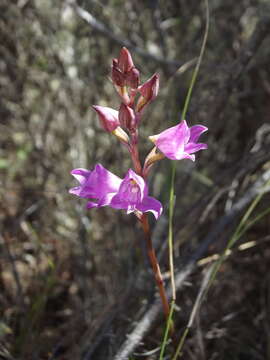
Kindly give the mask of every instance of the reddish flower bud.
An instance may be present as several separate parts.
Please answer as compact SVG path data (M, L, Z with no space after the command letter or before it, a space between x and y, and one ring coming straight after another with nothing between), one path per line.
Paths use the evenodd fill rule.
M131 55L128 50L124 47L123 47L120 52L120 54L118 60L118 66L120 70L124 73L128 72L130 70L134 67L133 61Z
M152 77L143 84L138 89L141 94L141 96L138 101L137 107L137 111L141 111L145 105L146 105L156 98L159 88L159 75L155 73Z
M116 62L113 62L112 69L112 80L115 85L122 87L125 85L125 76L118 67Z
M134 67L127 73L126 80L126 82L128 86L129 86L133 89L137 89L139 85L139 83L140 75L139 70Z
M146 100L147 101L151 101L155 99L158 93L159 87L159 76L158 74L154 74L152 77L143 84L140 86L139 91L141 94Z
M100 122L105 131L109 132L113 132L120 124L118 118L118 111L115 110L108 107L99 106L95 105L96 106L92 106L93 108L97 113L99 117Z
M135 129L137 125L135 113L134 113L133 109L126 105L127 104L122 103L119 110L119 117L120 125L125 128L131 131Z

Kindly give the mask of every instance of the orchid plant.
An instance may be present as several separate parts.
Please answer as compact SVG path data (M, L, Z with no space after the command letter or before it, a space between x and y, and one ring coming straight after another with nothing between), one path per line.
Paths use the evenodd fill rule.
M162 213L163 208L161 203L156 199L148 195L148 185L147 178L154 163L166 157L173 160L189 159L195 162L195 153L208 147L205 143L198 143L199 136L207 130L206 126L198 125L189 127L184 119L177 125L162 131L159 135L148 136L155 145L146 157L143 165L140 159L138 146L139 136L138 130L143 113L148 105L156 98L159 88L159 75L155 74L144 83L140 85L140 72L134 65L130 52L126 48L122 48L117 59L113 59L111 76L113 84L119 96L121 103L118 111L107 107L97 105L93 106L99 118L102 128L116 137L126 148L130 154L134 169L129 169L123 179L104 168L101 164L97 164L93 170L88 170L81 168L73 169L71 173L79 183L79 186L70 189L70 193L89 200L86 205L88 209L108 206L113 208L126 210L127 214L133 213L142 225L146 240L148 254L156 280L164 310L165 316L168 317L170 309L164 286L162 277L151 238L151 234L148 219L148 212L152 213L157 221Z

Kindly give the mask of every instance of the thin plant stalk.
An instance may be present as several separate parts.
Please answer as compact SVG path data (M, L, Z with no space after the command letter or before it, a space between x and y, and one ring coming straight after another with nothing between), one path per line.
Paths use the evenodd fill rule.
M152 243L151 233L147 214L142 214L139 218L140 222L141 222L145 237L146 241L147 251L148 255L154 274L155 279L159 292L163 307L163 309L166 319L169 319L170 308L165 289L162 276L159 265L156 255L155 250ZM138 143L138 133L137 131L131 134L131 146L130 150L131 156L135 170L139 175L143 176L142 172L142 168L139 156ZM170 327L172 334L173 332L173 326Z
M174 188L175 180L176 166L174 161L172 165L171 176L170 196L169 205L169 229L168 236L169 258L170 270L171 278L172 298L171 307L175 308L174 306L176 299L176 295L174 275L173 252L173 219L174 211L175 195ZM206 23L204 35L202 44L198 60L195 68L193 72L188 92L186 96L181 118L184 120L186 116L192 93L197 77L201 64L205 49L209 31L210 16L209 13L209 5L208 0L205 0L206 16ZM181 337L179 345L181 350L188 332L185 331ZM166 345L167 342L168 332L165 332L162 347ZM162 360L164 355L160 356L160 360Z
M138 131L134 132L136 133L131 134L131 143L130 152L131 158L133 162L134 168L137 174L141 175L142 177L142 168L141 163L139 158L138 143Z
M159 355L159 360L162 360L164 355L167 343L168 335L169 337L169 332L171 325L172 323L173 325L173 320L172 320L175 307L175 301L173 300L171 301L170 312L166 323L166 327L164 335L165 342L164 339L161 346L160 357Z
M148 216L147 214L143 214L140 221L142 225L145 236L148 256L154 273L155 279L159 292L163 307L164 313L166 317L166 319L169 319L170 308L165 289L162 276L158 262L152 242L150 229L149 225Z
M172 293L172 299L175 300L176 298L176 294L174 280L173 257L173 223L174 207L175 197L174 188L176 168L175 161L172 165L171 178L170 194L169 207L169 233L168 237L169 253L170 271L171 275ZM185 99L184 106L181 117L183 121L185 119L188 108L190 102L193 89L195 84L202 60L204 53L208 36L209 30L209 7L208 0L205 0L206 14L206 24L205 31L201 48L198 60L195 68L193 72L190 84L187 95Z
M176 169L173 165L171 176L170 198L169 201L170 206L169 207L169 229L168 240L169 256L169 260L170 274L171 284L172 298L171 302L175 304L176 298L176 291L174 273L174 267L173 246L173 217L175 198L174 189L174 185Z

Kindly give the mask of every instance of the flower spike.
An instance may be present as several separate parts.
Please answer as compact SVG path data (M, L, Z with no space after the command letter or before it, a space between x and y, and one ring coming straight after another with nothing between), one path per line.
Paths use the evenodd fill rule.
M173 335L174 328L169 316L170 308L155 250L153 246L147 212L151 212L157 220L160 216L163 208L161 203L153 197L148 195L148 189L147 178L151 169L156 162L161 160L165 157L174 160L188 159L195 160L195 153L208 147L205 143L198 143L200 135L208 130L205 126L196 125L189 128L185 120L174 126L165 130L159 134L149 137L155 146L146 157L142 167L138 145L139 141L139 127L143 109L156 98L159 88L159 75L155 74L140 86L140 72L134 65L130 52L124 46L120 52L119 57L112 60L111 76L114 87L121 99L119 111L107 107L94 105L93 109L97 112L102 128L116 137L128 150L135 170L129 169L123 179L120 178L104 168L101 164L97 164L93 170L78 168L70 172L80 184L68 191L72 194L88 200L86 207L90 209L108 206L112 208L125 210L127 214L134 213L142 226L145 236L147 251L161 299L164 312L170 326L171 335ZM170 270L173 275L173 267L170 263ZM170 252L170 261L172 257ZM173 290L173 299L175 295Z

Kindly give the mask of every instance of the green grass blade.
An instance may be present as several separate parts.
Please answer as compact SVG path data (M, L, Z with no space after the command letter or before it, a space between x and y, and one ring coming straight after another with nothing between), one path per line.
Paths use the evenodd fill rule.
M171 317L169 317L167 321L165 334L162 343L160 357L159 359L162 360L164 354L168 336L169 332L169 328L172 320L174 305L176 298L176 293L174 275L173 252L173 217L174 213L175 193L174 189L176 168L175 162L172 163L171 176L170 192L169 203L169 215L168 238L169 258L171 279L172 297L171 309L170 313ZM188 108L190 102L193 89L196 81L203 57L205 49L209 31L209 18L210 20L209 11L209 7L208 0L205 0L206 16L206 25L202 45L200 51L199 57L194 70L192 76L187 95L185 99L184 107L182 113L182 120L185 119Z

